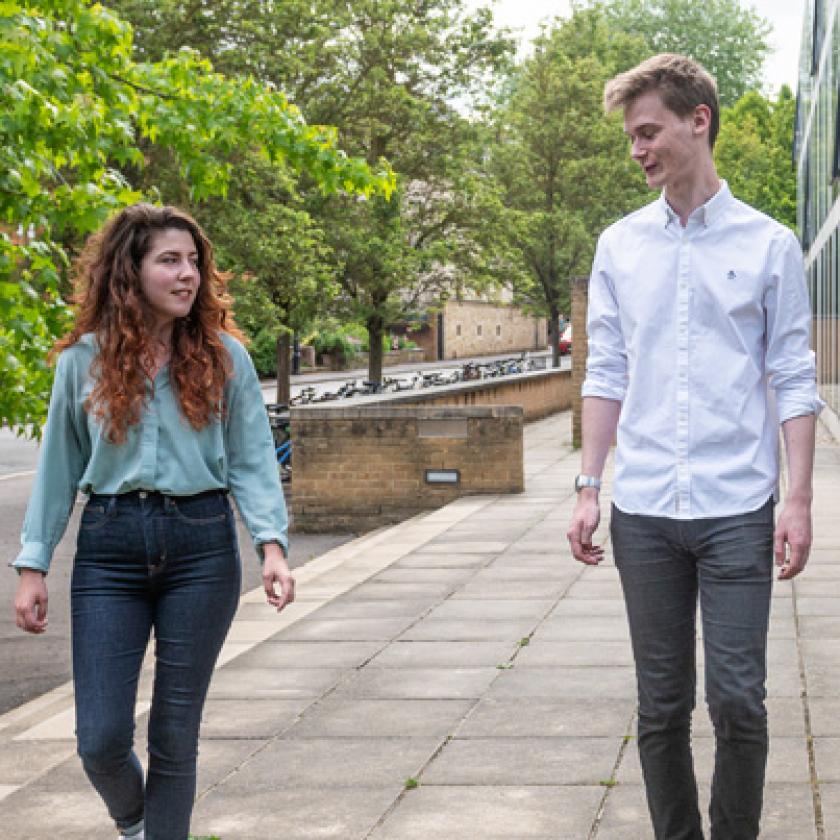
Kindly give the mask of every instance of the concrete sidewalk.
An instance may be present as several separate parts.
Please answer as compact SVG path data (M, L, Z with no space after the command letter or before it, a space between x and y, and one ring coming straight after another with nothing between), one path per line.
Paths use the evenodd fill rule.
M525 840L650 840L634 738L634 678L619 583L612 562L586 569L571 559L563 536L574 500L571 485L579 463L569 444L570 417L566 414L526 426L526 492L518 496L471 497L342 546L298 569L299 601L278 617L264 605L258 592L245 595L207 701L200 753L199 790L193 832L233 840L324 838L343 840ZM840 464L840 448L822 435L816 464L815 548L807 573L791 585L776 585L771 623L769 702L772 738L762 840L829 840L840 836ZM114 834L74 755L70 685L0 718L0 833L4 840L113 840ZM711 771L712 740L701 697L696 720L696 764L704 799ZM139 733L144 733L151 675L142 677Z

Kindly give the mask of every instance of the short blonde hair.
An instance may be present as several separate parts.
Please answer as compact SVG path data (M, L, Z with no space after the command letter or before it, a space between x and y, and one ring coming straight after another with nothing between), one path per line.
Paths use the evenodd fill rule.
M659 93L665 106L680 117L688 117L699 104L709 106L711 113L711 122L709 134L709 144L713 149L720 125L720 108L716 83L712 75L693 59L677 54L665 53L651 57L632 69L618 75L606 84L604 94L604 109L608 113L625 108L640 96L650 91L655 91Z

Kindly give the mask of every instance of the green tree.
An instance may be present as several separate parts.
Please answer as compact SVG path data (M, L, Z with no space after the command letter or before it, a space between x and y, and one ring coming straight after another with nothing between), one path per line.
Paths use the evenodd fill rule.
M231 176L230 157L235 150L250 149L267 161L303 172L323 191L350 190L364 194L389 193L394 178L384 166L375 171L364 160L348 157L337 148L336 130L306 124L299 110L279 92L252 78L231 79L218 74L191 49L154 62L135 61L131 27L103 7L74 0L54 0L40 5L28 2L5 2L0 20L0 84L4 106L0 112L0 382L0 421L22 430L30 423L37 429L44 416L50 379L44 356L57 335L67 326L68 312L61 295L74 245L113 211L141 197L124 173L145 165L144 148L152 143L169 149L194 200L225 193Z
M726 178L733 193L744 201L790 227L796 231L796 174L792 156L794 121L796 102L789 87L783 86L775 100L769 99L754 91L746 94L733 107L724 109L721 116L721 129L715 148L716 164L721 177Z
M373 161L384 155L399 174L398 200L387 206L377 196L367 202L334 195L313 205L313 214L320 218L337 259L340 293L335 302L346 319L364 323L370 337L369 379L381 380L382 337L389 324L415 311L421 300L427 307L475 279L461 269L473 219L472 179L478 134L477 122L464 116L494 89L497 73L506 69L511 43L494 32L488 10L466 13L464 0L355 0L342 22L334 76L322 84L313 102L312 114L340 125L341 142L347 150Z
M154 59L185 44L199 48L227 73L250 72L285 89L314 122L338 125L341 146L373 163L385 155L401 178L397 204L334 195L326 199L303 179L298 186L314 224L320 227L333 261L340 292L334 300L334 313L345 320L365 323L369 332L371 380L381 379L381 338L388 325L414 311L419 300L433 303L442 292L453 292L466 275L457 271L469 208L470 156L475 151L476 127L463 113L494 86L494 73L505 65L512 44L493 32L491 15L487 10L466 14L464 0L359 0L338 4L331 0L297 0L270 4L236 0L198 0L187 8L166 0L152 7L142 0L115 0L119 9L135 23L143 53Z
M547 316L554 366L558 366L557 333L558 313L569 310L569 278L589 271L596 240L602 228L647 199L641 175L627 154L627 143L617 119L604 117L602 107L603 85L615 72L618 63L638 56L641 46L637 40L612 33L596 10L578 10L535 39L533 55L521 65L508 102L496 114L495 139L488 156L487 181L480 216L488 221L482 229L487 267L513 286L516 300L535 313Z
M236 275L231 286L238 321L252 338L268 333L274 336L277 384L275 402L288 404L290 397L290 344L292 334L306 331L317 317L324 312L336 293L335 268L322 230L306 209L292 176L253 155L247 155L235 166L227 196L208 200L196 208L196 214L219 249L223 264Z
M611 27L616 30L643 37L650 54L673 52L689 55L701 63L716 79L722 105L731 106L749 90L761 87L763 65L770 51L768 37L771 31L771 24L753 9L738 0L707 0L701 3L690 0L592 0L590 4L602 8Z

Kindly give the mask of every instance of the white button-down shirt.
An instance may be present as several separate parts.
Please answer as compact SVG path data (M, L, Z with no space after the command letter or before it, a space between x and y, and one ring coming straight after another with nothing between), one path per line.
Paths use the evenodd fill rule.
M814 355L809 346L811 315L799 242L789 229L734 198L724 182L715 197L692 213L684 229L664 197L612 225L600 236L590 280L588 323L589 355L582 395L622 401L617 437L613 501L624 512L684 519L733 515L757 509L774 493L778 479L778 424L796 416L818 413L822 405L816 391Z

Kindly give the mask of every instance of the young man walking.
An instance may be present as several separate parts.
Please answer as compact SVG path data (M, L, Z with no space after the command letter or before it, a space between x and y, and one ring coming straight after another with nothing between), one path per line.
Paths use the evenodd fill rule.
M617 434L611 527L612 548L625 596L638 682L638 746L656 840L703 840L690 742L690 722L695 699L695 620L699 598L705 659L705 694L717 741L710 811L712 840L754 840L758 838L768 741L765 705L766 649L774 553L780 580L790 580L804 568L811 543L811 506L815 416L822 406L816 392L814 356L809 347L810 311L799 243L788 229L734 198L716 172L712 152L720 121L715 81L701 66L684 56L660 55L613 79L605 89L605 110L622 109L632 157L642 167L649 188L662 190L659 199L611 226L600 236L590 281L588 322L589 354L583 393L582 473L575 481L578 498L567 537L577 561L598 564L604 549L591 543L600 518L598 491L608 449ZM781 422L788 464L787 496L774 528L774 496L778 479L778 430Z

